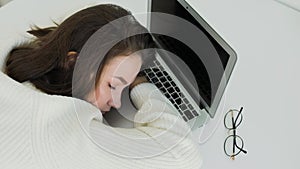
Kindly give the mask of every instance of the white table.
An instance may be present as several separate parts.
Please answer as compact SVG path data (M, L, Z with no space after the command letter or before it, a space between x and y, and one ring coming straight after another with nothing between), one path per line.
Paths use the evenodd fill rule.
M238 55L238 60L228 85L225 96L222 100L223 104L219 108L217 113L223 113L231 108L238 108L244 105L244 120L237 130L237 134L243 138L245 143L245 147L248 151L247 155L240 154L235 161L231 161L223 152L223 142L227 135L227 131L222 123L218 125L216 132L205 144L201 145L201 149L203 153L204 163L203 168L208 169L224 168L241 169L266 168L279 169L285 168L292 169L300 168L298 161L300 146L300 135L298 130L300 129L300 88L300 47L300 13L292 9L270 0L253 0L249 1L243 0L187 0L212 27L231 45Z

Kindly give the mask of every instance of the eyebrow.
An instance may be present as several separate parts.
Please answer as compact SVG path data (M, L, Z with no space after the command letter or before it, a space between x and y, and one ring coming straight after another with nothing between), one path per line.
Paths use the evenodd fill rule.
M115 78L119 79L122 83L126 85L127 84L129 83L122 77L118 76L112 76Z

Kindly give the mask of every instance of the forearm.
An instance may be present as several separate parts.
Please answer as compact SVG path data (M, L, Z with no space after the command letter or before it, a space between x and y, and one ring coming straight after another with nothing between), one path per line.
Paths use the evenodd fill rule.
M180 116L178 116L177 111L167 98L162 94L156 86L150 83L143 83L133 88L130 94L132 101L138 110L134 120L135 124L135 127L148 127L155 128L159 129L163 131L169 131L181 136L186 136L190 131L190 129L186 123L182 120Z

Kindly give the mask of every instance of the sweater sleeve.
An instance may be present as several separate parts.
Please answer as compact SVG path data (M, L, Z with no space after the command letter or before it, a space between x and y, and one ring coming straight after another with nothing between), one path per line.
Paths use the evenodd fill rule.
M198 144L192 139L191 134L191 129L185 121L177 114L177 110L171 103L160 91L156 86L150 83L142 83L133 88L130 94L133 104L137 107L138 111L135 116L134 120L135 128L141 132L147 135L155 141L158 145L166 151L170 153L172 157L168 158L164 156L160 156L155 159L161 163L165 167L174 165L173 168L200 168L202 164L202 157L199 151Z
M154 136L163 132L167 131L175 134L180 137L184 137L189 136L190 132L190 128L184 120L177 114L177 110L175 108L171 103L160 91L156 86L150 83L142 83L133 88L130 94L133 103L138 110L137 114L135 115L134 122L135 127L139 128L153 137ZM156 128L155 132L151 134L152 128Z

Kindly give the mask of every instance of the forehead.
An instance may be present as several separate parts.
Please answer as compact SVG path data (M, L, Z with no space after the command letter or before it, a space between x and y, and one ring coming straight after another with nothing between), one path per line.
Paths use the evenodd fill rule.
M105 66L102 73L104 78L112 78L113 76L117 76L122 77L128 82L133 80L139 71L142 63L140 55L136 54L130 54L132 55L127 55L129 56L123 55L117 56L110 60L106 66L105 64Z

